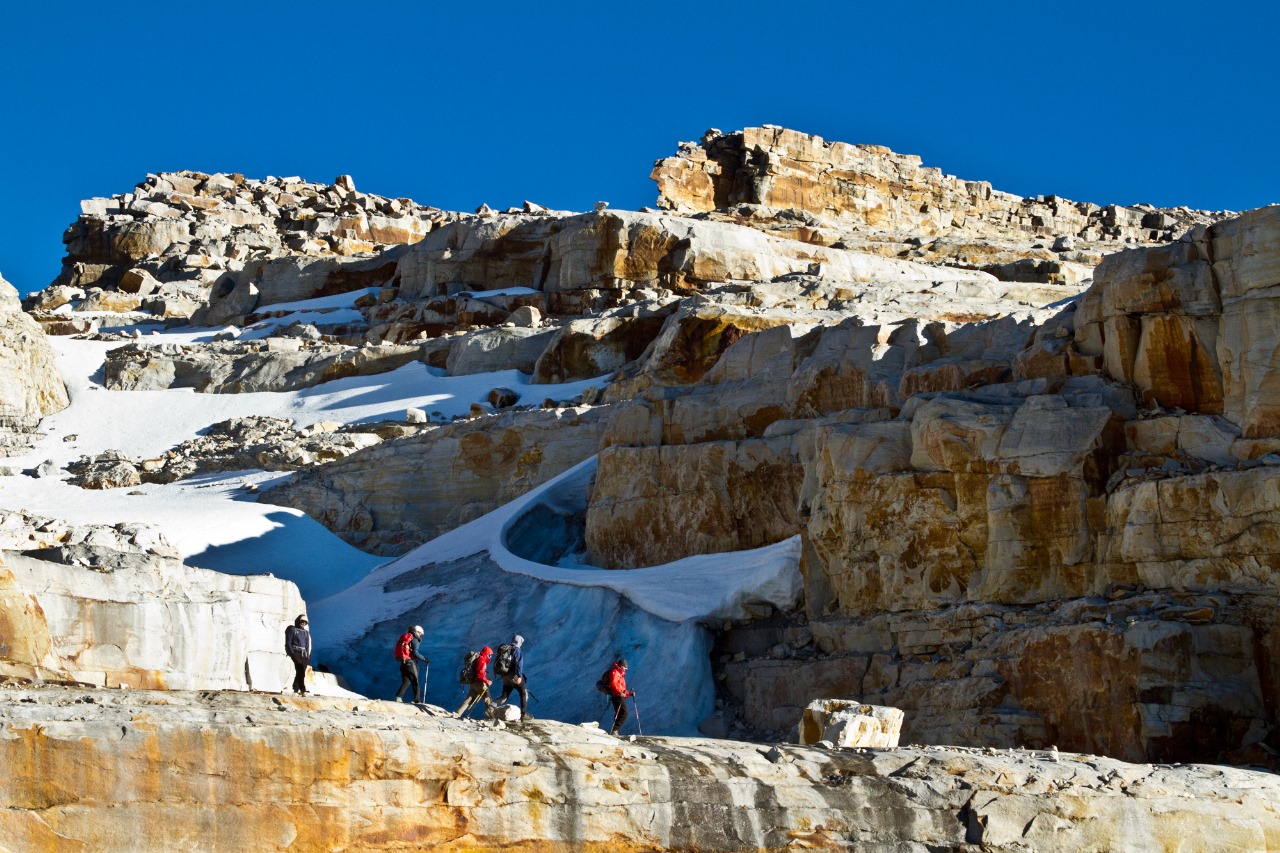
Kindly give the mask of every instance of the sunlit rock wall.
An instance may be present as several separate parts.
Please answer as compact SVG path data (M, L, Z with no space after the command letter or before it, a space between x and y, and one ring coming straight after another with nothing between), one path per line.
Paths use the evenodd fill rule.
M1056 851L1268 850L1280 845L1280 784L1269 774L1227 768L1133 765L1087 755L924 748L828 751L805 747L765 747L720 741L643 738L633 743L570 725L538 722L498 731L388 703L216 694L113 692L84 700L85 692L10 690L0 710L0 847L15 850L169 851L178 848L278 851L443 849L485 851L750 851L796 849Z

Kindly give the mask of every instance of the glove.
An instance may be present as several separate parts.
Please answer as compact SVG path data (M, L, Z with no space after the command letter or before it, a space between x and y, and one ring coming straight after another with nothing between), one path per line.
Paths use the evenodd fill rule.
M626 695L628 697L633 697L636 695L634 690L629 690Z
M429 665L431 661L429 658L424 658L423 661L424 665Z

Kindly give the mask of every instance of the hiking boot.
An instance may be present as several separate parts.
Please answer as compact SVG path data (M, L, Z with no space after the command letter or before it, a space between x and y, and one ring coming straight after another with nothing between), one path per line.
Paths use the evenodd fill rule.
M617 737L619 734L619 727L614 727L609 731L609 735Z
M522 719L531 721L531 720L535 719L533 715L522 711Z
M398 696L396 697L395 697L394 701L398 703L403 703L403 699L399 696Z

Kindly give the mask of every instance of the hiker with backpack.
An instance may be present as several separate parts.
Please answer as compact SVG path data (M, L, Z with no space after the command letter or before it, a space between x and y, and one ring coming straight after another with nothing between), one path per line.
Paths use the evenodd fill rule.
M617 736L628 716L628 712L625 702L626 698L635 696L635 692L627 688L625 680L625 674L628 668L628 662L623 658L618 658L597 683L597 688L608 694L609 700L615 711L614 721L610 731L611 735Z
M493 649L487 645L479 652L469 652L459 676L460 682L469 685L468 695L456 713L456 717L463 718L468 714L478 701L482 700L487 713L493 704L488 695L488 690L491 682L487 675L487 667L493 655Z
M527 678L524 671L522 645L525 639L519 634L513 636L511 642L498 646L494 667L495 674L501 678L503 687L499 703L506 703L513 689L518 692L520 700L521 719L532 719L527 710L529 694L527 686Z
M305 696L307 692L306 688L305 677L310 660L311 648L311 639L308 627L308 621L305 615L299 615L291 626L287 627L285 631L285 647L286 653L294 664L295 672L292 688L296 694Z
M398 639L393 654L399 663L402 682L395 696L395 702L403 702L402 697L407 687L411 688L411 702L419 702L419 686L417 662L420 661L429 666L430 660L421 655L419 649L424 630L421 626L415 625ZM425 702L425 684L420 701Z

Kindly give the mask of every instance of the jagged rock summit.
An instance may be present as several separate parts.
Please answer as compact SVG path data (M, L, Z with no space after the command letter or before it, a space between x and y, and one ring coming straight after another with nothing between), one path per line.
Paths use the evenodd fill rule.
M1092 266L1105 253L1136 244L1171 242L1192 226L1220 220L1226 213L1070 201L1053 195L1024 198L994 189L989 182L965 180L922 165L919 156L898 154L882 146L826 142L820 137L768 125L726 134L710 129L699 143L683 142L677 155L656 162L652 175L659 188L659 208L743 222L766 230L788 232L811 242L851 241L868 250L906 254L943 262L970 263L1023 281L1023 276L1078 277L1081 264Z

